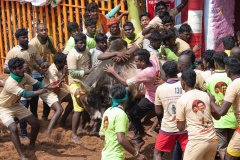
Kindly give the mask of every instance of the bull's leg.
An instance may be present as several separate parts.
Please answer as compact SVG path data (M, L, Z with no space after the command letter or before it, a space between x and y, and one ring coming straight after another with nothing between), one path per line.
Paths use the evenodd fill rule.
M101 121L98 121L94 122L92 129L89 134L89 135L94 136L99 136L99 131L101 123Z
M72 118L72 131L71 140L76 144L80 144L82 143L78 137L77 134L77 129L79 125L80 117L82 112L75 112L75 110Z

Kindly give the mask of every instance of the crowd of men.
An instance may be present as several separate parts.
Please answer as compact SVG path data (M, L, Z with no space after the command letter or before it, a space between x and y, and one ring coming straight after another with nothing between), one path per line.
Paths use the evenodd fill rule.
M60 117L60 125L64 126L67 117L73 110L72 123L72 132L71 139L73 143L78 144L82 143L77 134L77 130L83 130L89 116L79 100L84 96L82 85L87 76L93 72L102 61L112 59L115 64L134 56L135 67L140 71L133 77L126 79L115 69L115 65L107 65L102 69L117 80L117 84L112 87L109 94L113 105L107 109L103 115L99 134L106 137L101 160L120 160L125 159L125 151L129 152L138 160L147 159L141 153L141 148L145 143L143 138L146 134L141 119L156 116L154 123L146 133L157 138L153 153L153 160L161 160L165 152L173 152L173 159L196 160L213 160L217 155L221 160L236 159L240 156L240 53L239 43L240 33L236 32L236 38L229 36L223 38L224 51L218 52L209 49L202 53L202 59L196 59L194 53L202 47L198 44L191 48L188 43L192 33L191 27L185 22L179 25L174 24L175 17L187 4L189 0L183 0L181 4L175 8L168 11L166 3L161 1L156 4L156 15L151 21L149 12L140 13L140 20L143 31L135 34L133 22L128 21L120 28L120 20L127 12L116 18L112 18L119 9L119 5L106 15L99 13L98 6L94 1L87 5L83 21L83 32L76 22L69 23L67 27L70 37L63 51L58 51L54 48L52 36L48 35L46 24L37 24L37 35L29 42L27 29L21 28L16 31L15 37L18 41L18 45L11 49L7 54L3 72L11 74L5 82L0 81L0 85L4 87L0 94L0 118L2 122L9 129L13 143L21 159L25 159L21 146L20 140L29 142L29 148L34 148L39 130L38 113L38 104L39 96L43 101L43 109L42 120L47 120L51 109L55 111L49 123L46 133L46 140L52 141L50 133ZM144 95L139 102L126 112L127 101L129 97L129 86L144 84ZM118 39L124 40L127 45L127 51L112 52L108 50L111 43ZM134 146L127 137L128 130L133 131L132 140L136 141ZM29 140L27 132L27 123L31 125L31 135ZM62 101L68 103L63 113ZM51 53L53 56L53 63L49 65ZM159 124L160 128L158 134L154 131ZM20 139L17 126L18 122L20 126ZM62 81L68 77L68 85Z

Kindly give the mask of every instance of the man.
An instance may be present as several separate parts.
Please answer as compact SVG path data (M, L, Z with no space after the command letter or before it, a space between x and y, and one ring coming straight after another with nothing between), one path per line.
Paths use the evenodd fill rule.
M225 54L226 52L229 57L230 55L231 50L235 45L235 38L232 36L227 36L222 39L222 40L225 52Z
M37 25L37 36L34 37L29 43L37 48L41 56L44 61L50 63L50 55L51 53L54 54L56 53L56 50L53 45L53 41L52 37L51 37L47 35L48 29L47 29L45 24L40 23L40 24ZM43 113L42 118L43 120L47 120L48 118L49 112L50 114L50 109L48 105L44 102L43 103ZM30 104L36 106L38 101L39 97L33 97L32 99L32 103L34 100L35 104ZM42 81L43 79L43 77L33 77L39 81ZM34 90L36 90L35 87Z
M156 88L154 84L154 83L157 78L157 72L160 70L158 58L154 54L150 56L150 54L147 50L143 49L141 49L135 53L135 62L137 69L141 69L141 72L139 73L135 76L127 80L120 76L114 69L114 65L112 66L106 66L105 71L112 74L117 80L125 86L129 86L138 84L142 83L144 84L146 89L145 98L142 98L140 102L130 110L129 115L131 121L135 131L135 137L137 141L137 148L139 151L144 144L145 143L142 137L144 134L144 129L141 123L141 119L151 110L154 110L154 104Z
M128 130L129 121L126 113L124 112L127 99L128 99L128 92L123 85L119 84L116 84L111 88L110 93L110 97L112 100L112 107L109 108L104 112L102 122L100 129L100 131L104 133L105 137L105 143L104 147L102 151L102 160L124 160L125 158L125 150L126 150L133 155L136 159L140 160L141 159L145 159L145 157L136 150L134 148L129 142L127 138L126 138Z
M67 64L69 72L69 84L72 90L77 91L80 87L81 81L83 82L85 78L85 74L86 75L90 74L93 71L94 67L90 69L89 69L91 65L91 60L90 56L89 51L86 47L86 35L82 33L79 33L75 35L74 39L75 43L75 47L72 49L67 57ZM71 95L73 101L74 113L72 119L72 132L71 139L74 143L79 144L83 143L78 139L77 135L77 131L81 114L84 110L81 106L79 106L73 93Z
M111 36L119 36L123 38L124 38L124 33L123 29L119 27L120 23L119 19L117 18L110 18L112 19L108 19L107 24L107 25L109 28L109 30L106 34L106 35L109 39Z
M181 83L182 87L185 92L177 101L176 107L176 111L177 127L180 131L184 131L186 126L187 126L186 130L188 131L188 142L185 150L183 159L186 160L193 159L204 160L208 159L209 160L214 160L215 158L217 148L218 140L213 124L212 119L212 115L216 119L220 118L215 112L211 112L210 99L207 93L194 89L195 84L196 80L196 73L192 69L188 69L183 71L181 77Z
M95 42L96 40L97 45L96 47L90 50L91 56L91 62L92 66L98 66L101 62L102 61L98 60L98 56L105 52L107 49L107 39L108 39L106 35L102 33L98 33L95 37Z
M151 33L149 39L150 40L150 44L145 48L142 48L147 50L151 53L149 54L156 54L154 55L159 56L158 49L159 49L162 42L162 37L160 33L156 31L155 31Z
M86 35L87 38L86 41L88 49L92 49L96 47L96 42L94 38L96 33L96 23L97 23L96 19L91 18L87 18L88 19L85 19Z
M158 2L155 7L155 11L157 15L149 22L148 26L144 29L143 29L142 33L144 36L151 32L154 29L158 30L160 33L163 30L162 19L165 15L171 15L175 20L175 17L178 13L182 11L183 8L187 5L188 1L189 0L183 0L177 7L168 11L167 6L167 4L165 2L161 1Z
M240 123L240 115L239 111L240 103L240 91L239 93L240 81L239 77L240 73L240 70L239 65L240 67L240 62L237 58L233 57L229 57L224 60L225 64L225 68L227 75L232 81L229 85L226 91L223 102L220 106L215 103L215 99L213 95L209 96L211 97L211 104L213 111L222 116L226 115L228 112L230 107L233 106L233 111L238 123L238 127L235 131L227 147L227 151L225 154L225 160L235 160L239 159L240 155L240 143L239 145L240 137L240 131L239 127Z
M188 50L183 52L182 52L179 57L178 60L178 67L180 72L184 71L182 70L193 68L193 65L195 60L195 56L193 52L194 51ZM196 79L195 88L200 90L202 91L206 91L206 83L200 72L198 70L194 70L196 73L197 78ZM181 73L179 73L178 75L179 79L181 77Z
M211 76L210 76L206 82L206 86L207 92L212 94L215 98L215 103L221 106L224 99L225 92L227 88L228 85L232 82L230 78L227 75L225 71L225 66L224 59L228 57L226 53L224 52L216 52L213 57L215 66L215 73ZM224 157L227 146L235 130L238 126L238 124L234 115L232 106L230 107L227 114L224 116L219 119L221 120L215 120L213 119L215 129L219 140L218 145L218 150L221 160L224 160ZM216 93L215 90L215 86L221 87L221 90L222 94Z
M205 81L213 74L215 69L214 60L213 56L215 55L216 51L214 50L205 50L207 51L203 52L202 60L204 68L205 71L203 72L201 72L201 74Z
M14 120L14 116L21 120L23 119L31 125L31 135L29 147L31 149L35 148L35 143L39 130L40 125L36 117L25 107L20 103L20 98L23 97L27 98L40 95L48 91L44 88L44 84L32 78L28 74L24 73L26 68L24 66L25 60L17 57L9 59L8 63L8 67L10 71L10 77L6 80L5 85L0 95L0 118L3 123L10 131L12 141L19 155L21 160L25 160L25 157L22 151L19 137L17 127L17 125ZM27 91L25 88L26 84L36 86L43 88L36 91Z
M61 124L64 124L67 117L72 110L73 109L73 105L72 101L71 96L68 91L62 88L60 88L60 89L52 91L47 91L49 92L45 93L40 96L42 100L48 104L55 112L53 116L50 121L49 125L46 132L46 140L51 141L50 134L52 129L58 120L61 115L63 111L63 107L61 106L61 102L68 102L65 112L61 120ZM56 53L53 58L54 63L49 67L44 79L43 82L50 87L52 86L59 85L61 82L68 74L66 63L66 55L62 53Z
M178 37L178 32L176 28L174 26L174 21L173 17L169 15L165 15L162 19L162 22L164 30L168 30L166 31L171 30L173 30L175 34L176 37Z
M134 46L134 44L137 40L138 39L140 38L138 34L134 33L135 29L132 22L128 21L123 25L124 33L126 38L124 39L128 44L128 48L130 48L133 44Z
M16 57L23 58L25 61L27 69L26 70L29 75L32 75L33 78L37 80L41 80L42 76L45 74L45 70L42 70L46 68L50 65L46 62L44 62L40 55L39 51L37 48L30 44L28 44L28 33L27 29L21 28L16 31L15 36L16 37L18 41L18 45L11 49L7 54L4 66L4 71L5 73L9 73L10 71L8 67L8 63L10 59ZM37 109L38 107L38 96L35 96L32 100L27 99L23 99L20 101L27 109L30 103L30 109L33 114L36 118L38 118ZM27 136L27 132L26 127L27 129L27 124L24 120L20 122L21 133L21 137L24 141L28 142L29 140ZM32 86L26 86L26 88L24 89L31 90L32 90ZM34 86L33 90L35 91L39 89L40 88L34 88L39 86ZM33 99L36 97L37 97L37 101L36 99Z
M149 23L151 19L150 16L151 18L151 14L148 12L143 12L141 13L140 14L140 22L143 29L146 28Z
M178 78L177 77L178 70L176 62L170 61L165 62L162 67L164 71L167 78L167 82L163 84L158 87L155 96L155 111L158 116L163 116L162 120L160 118L159 121L162 121L161 127L156 142L154 152L154 160L161 160L164 152L172 152L174 145L176 140L178 140L183 152L185 149L186 145L188 141L188 136L186 131L180 132L177 128L176 121L175 123L176 111L176 103L179 98L184 94L184 90L182 89L181 84Z
M240 61L240 47L235 46L235 47L232 48L230 54L230 56L233 56L239 59Z
M75 22L70 22L67 27L67 29L70 35L70 37L68 41L65 46L64 50L63 51L64 54L68 54L73 47L74 49L75 44L74 40L74 36L78 33L79 33L79 25Z

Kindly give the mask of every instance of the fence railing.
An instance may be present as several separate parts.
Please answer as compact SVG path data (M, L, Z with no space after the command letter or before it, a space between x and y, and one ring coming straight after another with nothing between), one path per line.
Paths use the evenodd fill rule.
M0 73L4 72L3 71L3 67L6 55L10 49L17 45L17 41L14 35L17 29L22 28L27 28L29 32L29 39L32 39L36 34L36 27L38 23L45 23L48 29L48 34L53 37L54 45L57 48L63 48L69 37L67 30L68 23L74 21L81 25L82 16L84 15L85 11L85 6L89 3L94 1L100 5L99 9L104 15L121 2L121 7L119 11L116 16L128 10L126 4L121 0L99 0L101 1L93 0L63 0L57 7L53 8L49 5L48 6L36 7L31 5L31 3L20 4L19 2L13 1L6 1L0 0L0 11L1 9L0 18ZM140 6L143 11L145 7L144 0L139 0L144 4ZM124 23L126 19L122 19L122 23Z

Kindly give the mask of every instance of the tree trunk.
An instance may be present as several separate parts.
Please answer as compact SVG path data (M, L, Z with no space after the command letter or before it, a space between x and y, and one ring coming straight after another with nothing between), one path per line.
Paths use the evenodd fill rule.
M138 33L142 31L142 28L140 23L139 12L139 0L127 0L127 2L129 14L131 21L133 24L135 28L135 33Z

